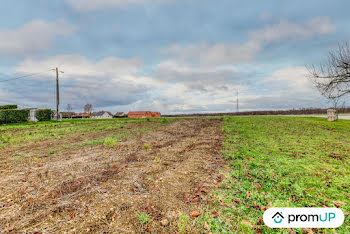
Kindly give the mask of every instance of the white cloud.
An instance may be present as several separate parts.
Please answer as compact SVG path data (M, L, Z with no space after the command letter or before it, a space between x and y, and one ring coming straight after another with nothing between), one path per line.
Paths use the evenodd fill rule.
M252 61L258 53L263 49L266 44L277 42L281 42L289 40L300 40L311 39L317 36L330 34L335 31L335 26L331 24L328 17L317 17L301 24L292 23L286 20L281 20L280 23L268 25L261 29L251 31L249 34L249 39L245 44L223 43L211 44L203 42L199 44L183 46L176 44L171 46L162 52L169 55L174 59L193 64L194 63L199 63L207 65L212 65L225 63L242 62Z
M40 51L46 49L51 46L52 43L56 36L62 35L66 35L70 34L74 31L74 27L68 24L63 21L50 22L46 22L41 20L34 20L30 22L25 24L21 27L16 29L9 29L0 31L0 54L8 56L14 56L29 55Z
M289 67L283 68L274 72L272 75L264 79L264 84L272 89L286 89L289 91L299 92L301 91L307 93L311 92L314 93L315 89L314 90L314 86L311 81L307 78L308 74L308 70L304 67L300 66L296 67Z
M268 25L262 29L253 31L250 34L250 38L251 42L259 43L278 42L288 40L297 40L310 39L316 36L321 35L325 35L333 33L335 30L335 26L331 24L328 17L316 17L302 24L298 24L290 22L286 20L282 20L277 24L272 25Z
M261 48L260 44L252 43L249 42L243 45L218 43L213 45L204 42L199 44L186 46L173 45L162 52L185 62L195 61L202 64L206 65L210 65L224 63L238 62L249 61L253 59L255 55L259 52Z
M63 105L69 103L76 107L82 107L84 103L90 102L97 108L108 107L118 105L129 105L141 99L145 99L150 91L158 87L160 82L150 77L139 75L138 73L143 66L141 60L137 58L125 59L117 57L108 57L94 63L80 55L72 54L74 55L61 55L41 60L26 59L13 69L17 73L32 73L41 72L49 69L54 65L63 64L60 68L65 72L60 75L61 96ZM32 77L31 80L38 81L44 87L51 85L51 90L53 89L55 73L52 71L47 73ZM39 90L30 90L31 95L35 98L34 92L46 92L48 96L52 95L51 91L42 89L42 87L38 87ZM37 102L47 103L47 100L42 99Z
M121 8L132 4L153 3L151 2L159 3L170 2L174 0L66 0L67 3L73 8L78 11L82 12L86 12L96 10L106 9L113 8Z
M77 78L84 77L84 79L88 79L92 77L125 75L134 74L142 67L142 62L139 58L124 59L117 57L107 57L95 63L91 63L88 59L80 55L76 54L70 54L68 55L60 55L51 57L40 61L29 58L20 63L14 70L19 73L35 73L55 67L59 65L63 65L63 69L66 74Z

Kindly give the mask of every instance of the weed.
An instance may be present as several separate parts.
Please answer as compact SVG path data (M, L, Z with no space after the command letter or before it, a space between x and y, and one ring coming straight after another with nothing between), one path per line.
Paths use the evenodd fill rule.
M15 161L14 159L13 164L19 164L21 162L21 158L15 158Z
M161 160L160 159L157 155L155 158L155 162L158 163L160 163Z
M99 139L101 140L94 140L88 141L83 143L82 145L92 145L90 146L100 145L104 143L104 139Z
M150 218L148 214L141 212L137 213L136 214L138 218L142 224L147 224L145 223L149 222Z
M191 230L189 223L189 216L185 215L184 215L180 213L179 215L178 228L180 233L186 233L190 232L190 228Z
M105 145L103 146L110 147L115 147L117 143L116 139L115 139L112 137L106 137L104 140L103 144Z
M169 119L165 118L164 117L161 121L162 124L168 124L169 123Z
M144 149L147 150L149 149L149 144L145 143L144 145Z

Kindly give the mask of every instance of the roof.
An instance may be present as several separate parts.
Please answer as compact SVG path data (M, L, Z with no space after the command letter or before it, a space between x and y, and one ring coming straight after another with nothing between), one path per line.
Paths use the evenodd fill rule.
M124 116L125 115L124 112L118 112L113 116Z
M139 115L148 113L152 113L149 111L132 111L134 112L129 112L128 115L131 115L129 114L134 115Z
M93 116L101 116L105 114L106 113L107 113L112 116L114 115L110 112L108 111L98 111L100 112L95 112L94 111Z
M78 113L73 113L73 117L81 117L79 116L84 117L89 117L90 115L90 114L85 112L82 112Z

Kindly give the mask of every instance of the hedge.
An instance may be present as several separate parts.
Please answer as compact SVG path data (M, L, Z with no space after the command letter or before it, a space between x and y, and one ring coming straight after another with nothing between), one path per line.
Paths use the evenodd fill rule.
M16 109L19 107L16 105L2 105L4 106L0 106L0 110L5 110Z
M28 120L29 114L29 110L1 110L0 113L0 124L16 123L27 122Z
M49 121L51 120L52 112L50 109L40 109L36 111L35 116L38 121Z

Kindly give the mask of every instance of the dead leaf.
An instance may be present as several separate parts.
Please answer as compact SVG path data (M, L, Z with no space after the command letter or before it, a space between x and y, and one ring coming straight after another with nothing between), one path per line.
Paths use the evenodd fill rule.
M205 222L203 228L207 230L210 230L210 227L207 222Z
M216 212L212 212L212 217L216 218L217 216L218 218L218 213Z
M191 215L193 217L197 217L201 214L199 212L195 211L193 211Z
M255 187L257 190L262 188L261 184L260 183L256 183L258 184L255 184Z
M250 197L251 191L247 191L246 196L247 199L251 198Z
M271 208L272 206L272 202L271 201L267 203L269 204L265 207L267 208Z
M197 196L195 198L194 196L192 200L194 201L192 202L199 202L199 197Z
M162 221L161 219L161 225L164 226L168 226L169 222L167 219L163 219Z
M21 189L17 192L21 195L25 194L25 193L24 189Z
M333 203L337 206L335 207L339 207L344 205L347 203L340 201L333 201Z
M70 219L71 219L75 216L76 212L76 210L73 210L70 215Z

